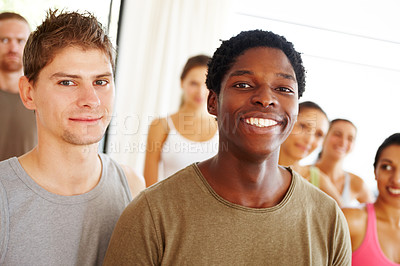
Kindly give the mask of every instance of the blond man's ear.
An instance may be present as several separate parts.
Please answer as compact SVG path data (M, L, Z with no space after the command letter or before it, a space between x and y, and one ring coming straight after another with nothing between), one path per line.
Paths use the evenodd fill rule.
M23 76L19 79L19 92L22 102L27 109L31 110L35 110L36 108L35 102L34 99L35 98L34 95L35 92L33 86L33 82L30 82L27 77Z

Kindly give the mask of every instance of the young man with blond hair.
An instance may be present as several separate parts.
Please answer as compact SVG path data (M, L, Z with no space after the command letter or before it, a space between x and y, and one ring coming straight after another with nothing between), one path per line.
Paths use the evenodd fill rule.
M106 155L98 153L98 145L109 123L113 109L114 91L114 52L111 42L94 16L86 13L49 11L46 19L30 36L25 47L23 59L24 69L24 76L20 78L19 85L21 98L26 108L35 111L38 131L38 145L31 151L18 158L14 157L0 163L0 265L101 265L111 234L119 215L135 194L144 187L144 183L127 167L123 168Z

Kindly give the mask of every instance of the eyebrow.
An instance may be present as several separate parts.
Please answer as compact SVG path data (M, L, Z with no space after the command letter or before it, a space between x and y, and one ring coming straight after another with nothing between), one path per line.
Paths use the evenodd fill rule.
M292 80L296 82L296 81L295 77L289 74L283 73L276 73L276 76L286 78L284 79L288 79Z
M392 162L390 159L382 158L381 161L385 161L389 163L393 163Z
M254 72L246 70L239 70L235 71L229 75L231 77L236 76L249 75L253 75L254 73Z
M58 72L51 75L50 79L57 78L81 78L81 76L79 75L70 74L62 72ZM110 72L106 72L102 74L100 74L95 76L95 78L106 77L111 77L112 75L112 73Z
M254 72L246 70L237 70L230 74L229 77L239 76L246 75L254 75ZM295 77L289 74L283 73L276 73L275 75L279 77L280 77L291 80L296 82L296 81Z

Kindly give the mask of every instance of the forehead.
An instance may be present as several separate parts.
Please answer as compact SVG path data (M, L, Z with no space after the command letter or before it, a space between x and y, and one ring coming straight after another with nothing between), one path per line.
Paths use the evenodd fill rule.
M323 124L328 126L329 123L328 120L325 115L320 111L316 109L308 108L304 109L302 109L298 116L298 120L312 120L320 122L327 122Z
M194 78L198 77L201 78L205 78L206 70L207 72L207 67L205 66L198 66L193 68L188 71L185 77L185 80L187 77Z
M392 144L384 149L381 154L379 160L384 159L389 159L394 162L396 162L400 164L400 145L394 144Z
M345 121L339 121L337 122L336 122L331 126L331 130L334 131L336 131L352 135L354 136L356 134L356 130L354 126L350 123Z
M101 73L107 73L105 72L113 73L112 68L111 62L109 56L105 52L100 49L93 48L87 49L80 47L76 46L72 46L59 49L53 54L52 58L42 70L39 75L40 76L43 72L50 75L56 72L62 72L67 74L80 75L95 75Z
M230 70L239 68L258 67L273 67L282 69L286 72L294 74L294 70L289 60L282 50L276 48L264 47L254 47L256 48L251 48L245 51L240 55L236 58L235 62Z
M306 126L314 127L318 129L318 130L322 130L325 134L328 130L329 126L329 122L325 115L320 111L315 109L308 108L306 109L301 109L303 110L299 113L297 121L301 123L305 123Z
M316 109L312 108L303 108L299 113L299 117L324 117L325 119L325 115L320 111Z
M21 20L15 19L6 19L4 20L0 20L0 34L8 34L19 35L23 35L27 37L29 35L30 31L29 27L27 23Z

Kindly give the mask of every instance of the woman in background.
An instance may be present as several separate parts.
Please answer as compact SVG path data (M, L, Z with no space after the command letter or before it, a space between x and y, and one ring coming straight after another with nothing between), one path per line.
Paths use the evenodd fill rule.
M207 66L210 57L204 55L200 55L189 58L181 74L181 85L183 92L182 104L177 112L165 118L155 119L150 125L148 134L144 172L147 187L173 174L179 170L195 162L202 161L216 155L218 148L218 143L217 124L215 118L208 114L206 106L208 94L208 90L205 85Z
M289 136L281 146L279 160L279 165L289 166L305 178L314 185L329 195L337 201L340 206L341 203L341 198L335 187L327 176L320 172L313 166L301 166L299 162L310 154L321 145L329 127L329 121L327 115L320 106L315 103L310 101L299 103L299 112L297 120L291 133Z
M342 209L345 215L349 226L353 253L352 260L352 265L373 266L377 265L381 266L390 265L400 265L400 163L400 133L396 133L387 138L378 149L374 163L374 171L379 193L376 202L367 204L361 208L347 209Z
M345 158L353 149L357 131L353 123L345 119L336 119L331 121L329 129L323 144L323 147L319 159L315 165L325 174L328 176L340 194L342 199L342 207L349 207L356 206L360 203L373 202L374 198L363 179L356 175L348 172L343 169L343 163Z

